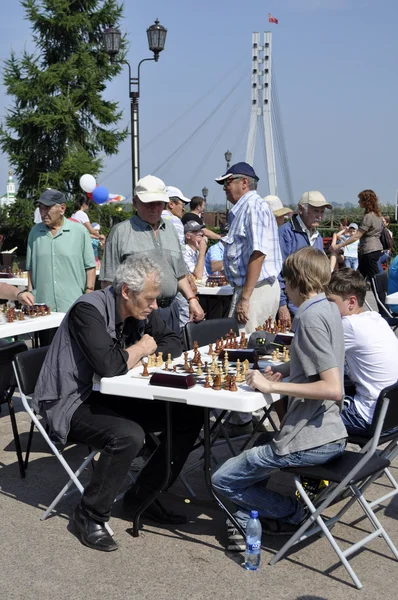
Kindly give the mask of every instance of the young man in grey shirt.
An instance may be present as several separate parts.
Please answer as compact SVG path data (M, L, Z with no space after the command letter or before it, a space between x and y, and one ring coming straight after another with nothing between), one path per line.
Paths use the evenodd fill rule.
M271 443L250 449L224 463L213 477L214 488L237 505L236 518L244 529L250 516L250 510L258 510L264 529L272 533L288 533L295 530L304 517L303 508L295 497L285 496L265 488L265 482L273 472L284 467L316 465L324 463L341 454L344 450L347 433L341 418L339 405L343 394L344 338L340 315L337 307L328 302L323 291L330 279L330 266L327 257L320 251L310 246L291 254L284 263L283 272L289 297L298 308L292 327L295 334L291 347L291 364L289 382L282 382L280 373L273 373L268 366L263 375L258 371L250 371L245 380L251 387L265 393L275 393L289 396L288 407L280 429ZM240 551L245 549L244 538L230 526L228 530L229 542L228 549Z

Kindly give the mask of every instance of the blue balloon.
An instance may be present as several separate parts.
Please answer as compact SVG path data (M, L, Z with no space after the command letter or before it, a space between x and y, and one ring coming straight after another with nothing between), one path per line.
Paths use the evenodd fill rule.
M108 189L103 186L97 186L92 192L92 197L93 201L97 204L102 204L106 202L108 198L109 194Z

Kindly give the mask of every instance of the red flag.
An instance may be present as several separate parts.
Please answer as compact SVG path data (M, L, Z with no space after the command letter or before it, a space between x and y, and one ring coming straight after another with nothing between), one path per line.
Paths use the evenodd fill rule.
M278 20L269 13L268 18L269 22L272 23L278 24Z

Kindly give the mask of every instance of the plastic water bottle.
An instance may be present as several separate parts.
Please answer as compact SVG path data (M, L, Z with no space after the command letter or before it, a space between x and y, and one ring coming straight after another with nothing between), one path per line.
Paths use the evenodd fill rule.
M250 514L250 518L247 524L246 531L246 541L245 564L245 569L250 570L256 570L260 567L261 561L261 547L262 529L261 524L258 518L258 513L256 510L252 510Z

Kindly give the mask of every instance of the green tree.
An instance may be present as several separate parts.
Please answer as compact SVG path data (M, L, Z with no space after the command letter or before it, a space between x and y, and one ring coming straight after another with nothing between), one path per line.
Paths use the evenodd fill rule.
M109 26L117 26L122 16L123 7L115 0L20 0L31 23L36 52L32 54L25 51L19 59L13 52L5 63L3 79L7 92L13 99L13 105L7 112L4 123L0 128L0 148L8 155L19 183L19 197L37 197L44 188L51 187L61 190L68 195L79 192L79 178L84 173L99 174L102 164L101 155L111 155L117 153L119 145L128 135L128 130L116 129L121 116L117 102L104 100L102 96L107 83L120 72L120 65L111 63L102 46L102 33ZM122 57L125 49L125 40L122 40Z

